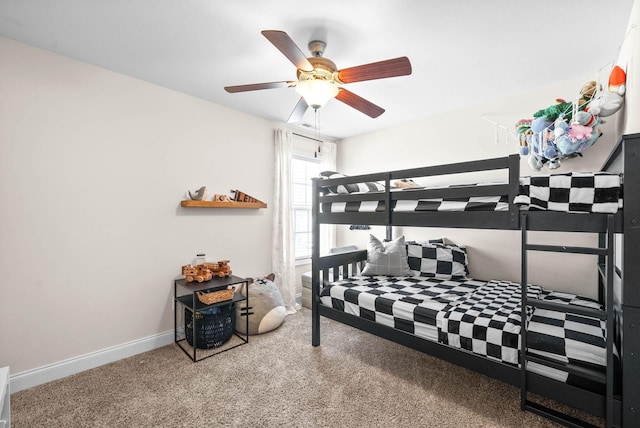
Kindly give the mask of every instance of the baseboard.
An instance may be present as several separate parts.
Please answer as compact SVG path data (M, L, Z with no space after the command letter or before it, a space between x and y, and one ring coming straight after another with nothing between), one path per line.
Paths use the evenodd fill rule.
M168 345L174 342L174 329L158 334L111 347L91 353L72 358L10 376L11 393L13 393L55 380L60 379L96 367Z

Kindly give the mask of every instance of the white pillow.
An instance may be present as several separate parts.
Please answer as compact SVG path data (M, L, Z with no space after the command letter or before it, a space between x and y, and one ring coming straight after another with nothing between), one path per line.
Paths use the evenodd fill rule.
M373 276L377 275L398 276L412 276L413 274L409 267L404 235L390 242L383 243L374 236L370 235L369 239L367 257L367 262L361 274Z

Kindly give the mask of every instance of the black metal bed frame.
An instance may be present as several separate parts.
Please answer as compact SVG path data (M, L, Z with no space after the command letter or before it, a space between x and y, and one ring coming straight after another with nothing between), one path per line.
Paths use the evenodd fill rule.
M603 165L602 170L624 174L624 209L614 215L598 214L575 214L533 211L526 214L526 230L598 233L600 247L614 244L611 234L607 235L608 228L617 234L616 252L621 254L616 263L606 266L605 255L598 253L599 275L599 299L615 314L608 314L614 327L612 337L620 356L619 373L613 379L613 358L607 358L609 402L607 407L607 395L589 391L459 349L351 315L320 304L321 278L326 282L338 280L340 271L344 276L357 274L366 260L366 250L320 257L319 224L363 224L387 226L387 238L392 226L408 226L521 230L521 211L512 202L518 191L519 155L512 155L508 157L331 179L314 179L313 184L312 319L312 346L320 346L320 316L326 317L517 386L525 384L528 391L584 411L607 418L607 426L628 427L640 426L640 261L638 257L640 250L640 134L622 136ZM510 202L508 212L392 212L392 200L450 196L475 196L507 194ZM391 180L492 170L506 169L510 184L472 188L455 188L397 192L389 192ZM367 181L380 181L386 184L384 211L372 213L323 213L320 208L322 203L337 201L379 201L382 193L324 196L320 190L327 187ZM608 284L602 279L607 277L605 270L614 276ZM570 421L559 419L555 421L572 426ZM613 383L617 392L612 397ZM581 421L575 421L574 426L581 426Z

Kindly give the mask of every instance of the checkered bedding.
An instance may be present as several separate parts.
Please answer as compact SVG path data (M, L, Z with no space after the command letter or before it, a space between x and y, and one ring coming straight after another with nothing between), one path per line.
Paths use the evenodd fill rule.
M441 342L479 354L505 363L518 364L519 358L521 318L521 300L520 284L504 281L490 281L453 305L438 313L437 317ZM538 298L542 292L542 288L535 286L528 286L528 298ZM533 311L532 307L527 307L527 313L530 318Z
M606 322L596 318L544 309L536 308L528 324L527 345L529 352L549 360L564 363L568 363L605 373L606 362ZM564 371L554 369L534 363L529 363L528 370L548 376L558 380L594 390L598 389L594 382L583 379ZM596 309L602 309L602 305L591 299L571 294L556 292L543 292L542 299L558 303L576 305Z
M622 199L621 176L614 174L601 172L593 173L577 173L573 173L526 177L520 178L520 193L513 202L520 205L522 209L535 210L545 210L575 213L616 213L622 206Z
M395 212L447 211L508 211L509 207L508 196L502 195L500 196L481 196L446 198L435 198L408 200L407 199L391 201L391 209ZM384 212L387 206L384 199L373 201L356 201L326 202L321 204L321 211L327 213L354 212ZM427 189L426 187L419 187L421 188L392 189L392 192L409 192ZM458 188L483 186L483 184L469 184L467 185L460 185L448 186L451 188ZM375 191L377 192L354 192L350 194L375 193L380 193L383 198L384 192ZM505 184L506 183L483 183L486 185ZM430 187L428 189L439 189L443 187Z
M320 300L323 305L407 332L429 340L436 341L515 366L519 365L520 331L521 323L520 284L504 281L483 281L466 278L443 279L424 277L355 276L328 285L322 291ZM537 308L527 307L528 336L527 343L530 352L552 360L603 370L606 365L605 323L593 318ZM547 291L530 284L527 297L599 308L600 304L590 299L570 294ZM574 385L585 386L585 381L563 371L529 362L528 370Z
M471 279L443 279L420 277L355 276L334 283L324 288L321 294L322 304L362 318L402 330L433 341L438 341L438 327L436 323L437 314L452 303L464 297L482 285L484 282Z
M514 198L514 203L520 205L522 210L543 210L576 213L616 213L622 206L622 188L621 177L616 174L597 172L595 173L568 173L520 178L519 194ZM445 211L509 211L509 201L507 195L406 200L392 201L391 209L395 212ZM385 212L386 206L382 197L384 193L379 187L372 191L354 192L350 194L377 193L381 194L381 200L367 201L355 201L325 202L321 204L322 213L363 212ZM449 186L453 188L475 187L485 185L505 184L506 183L486 183ZM427 188L392 189L392 192L398 191L407 192L426 189Z

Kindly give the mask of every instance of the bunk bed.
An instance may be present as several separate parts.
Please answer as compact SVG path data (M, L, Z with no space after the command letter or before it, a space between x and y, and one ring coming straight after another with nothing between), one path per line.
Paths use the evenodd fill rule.
M560 204L539 200L533 195L534 179L520 176L518 155L507 157L354 176L334 175L313 179L312 324L312 346L320 346L320 316L326 317L517 386L521 388L521 407L568 426L583 426L584 422L528 399L532 393L605 418L607 426L629 427L640 426L640 295L640 264L636 260L640 244L640 133L621 137L598 173L579 180L599 181L619 177L620 186L614 194L605 195L602 205L592 203ZM522 275L519 283L498 280L480 281L461 275L390 276L362 276L367 259L367 250L320 257L320 224L353 224L386 226L388 242L392 240L394 226L519 230L522 238ZM527 284L528 255L532 250L596 255L598 262L598 299L585 299ZM509 334L511 345L489 351L490 344L484 342L478 347L461 333L459 320L477 303L497 294L501 296L500 309L510 309L502 326L502 341ZM460 185L431 188L393 189L393 182L421 177L438 177L498 170L507 174L507 182L473 186ZM598 248L590 248L529 244L528 231L560 231L598 234ZM596 333L598 346L582 343L577 351L569 350L566 322L570 319L581 319L594 323L586 329ZM547 347L545 323L561 322L564 330L552 340L561 341L560 359ZM409 253L411 245L452 249L443 243L404 243ZM572 352L583 355L584 365L566 356ZM588 190L592 194L610 191L605 183L604 189ZM468 328L475 328L478 324L472 319ZM392 294L401 288L401 298ZM584 337L583 331L569 333ZM388 298L376 301L382 294ZM596 359L599 367L591 365Z

